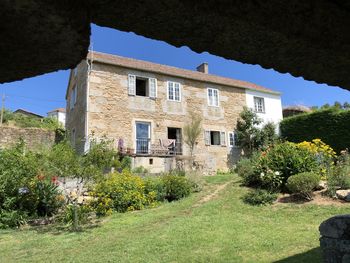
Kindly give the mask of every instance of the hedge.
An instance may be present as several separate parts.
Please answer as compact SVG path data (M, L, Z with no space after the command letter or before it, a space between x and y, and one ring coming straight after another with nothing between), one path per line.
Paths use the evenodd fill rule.
M340 151L350 147L350 110L326 109L328 110L320 110L309 113L307 113L286 118L280 123L281 137L289 141L294 142L310 141L313 139L318 138L331 146L338 154Z

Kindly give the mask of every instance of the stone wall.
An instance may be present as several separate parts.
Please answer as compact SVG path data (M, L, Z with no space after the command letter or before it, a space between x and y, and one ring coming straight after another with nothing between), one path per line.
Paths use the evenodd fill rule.
M55 131L47 130L36 128L26 128L8 127L4 126L0 128L0 148L4 148L12 146L16 143L22 138L30 149L35 149L39 148L43 146L50 146L54 144L55 140Z
M323 255L323 262L328 263L346 263L350 262L350 215L340 215L328 219L321 224L319 228L320 234L321 234L320 243Z
M81 153L85 151L85 143L86 115L87 107L86 103L87 83L87 65L86 60L84 60L76 66L76 71L72 70L68 86L66 102L66 124L67 134L75 148ZM70 101L73 88L77 88L77 98L76 103L72 109L70 107ZM73 134L73 129L75 134L75 139L72 138Z
M197 159L205 169L215 170L220 169L226 170L230 165L232 148L225 146L206 146L204 139L204 130L225 131L227 140L227 133L234 130L240 112L246 104L245 93L244 89L220 85L210 84L203 82L135 70L110 65L95 63L90 76L89 93L88 131L98 137L104 136L116 140L123 138L125 146L135 149L135 121L142 121L151 123L151 132L152 144L158 140L167 138L167 127L182 128L189 120L189 114L190 110L203 117L203 133L199 138L195 153ZM138 96L129 96L127 88L128 74L132 74L149 78L156 78L158 84L157 99ZM181 102L167 100L167 80L181 83ZM217 88L219 92L219 107L209 107L207 101L207 88ZM189 150L184 144L183 153L188 156Z

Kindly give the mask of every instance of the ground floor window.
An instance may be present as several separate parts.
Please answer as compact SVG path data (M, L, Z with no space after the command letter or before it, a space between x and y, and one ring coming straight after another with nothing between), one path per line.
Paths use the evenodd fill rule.
M205 144L208 145L220 145L224 146L226 145L226 141L225 132L220 131L216 131L206 130L205 133Z
M228 142L230 147L238 147L238 143L237 136L234 132L229 132L228 135Z

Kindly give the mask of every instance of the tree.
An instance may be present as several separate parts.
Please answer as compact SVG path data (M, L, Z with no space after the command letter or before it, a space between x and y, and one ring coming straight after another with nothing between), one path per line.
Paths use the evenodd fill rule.
M343 109L347 110L345 109L350 109L350 104L348 102L344 102L343 107Z
M340 102L336 101L336 103L335 101L333 107L337 109L342 109L343 106Z
M254 152L252 151L263 148L272 143L277 139L276 130L275 124L271 123L266 123L262 128L258 127L262 124L262 120L258 117L256 113L246 107L245 106L243 110L240 114L240 117L237 121L236 129L237 141L238 145L243 149L245 155L250 155Z
M189 146L191 159L193 159L194 155L194 151L197 141L198 138L202 131L202 126L201 128L202 123L202 119L198 114L197 116L194 112L190 112L190 120L184 127L184 142Z

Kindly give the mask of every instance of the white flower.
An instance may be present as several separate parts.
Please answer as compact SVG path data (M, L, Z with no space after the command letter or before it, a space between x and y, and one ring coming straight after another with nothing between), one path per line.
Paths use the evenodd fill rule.
M263 176L265 175L262 171L260 175L261 177L265 177Z
M279 176L281 174L279 173L281 172L277 171L276 170L275 175Z

